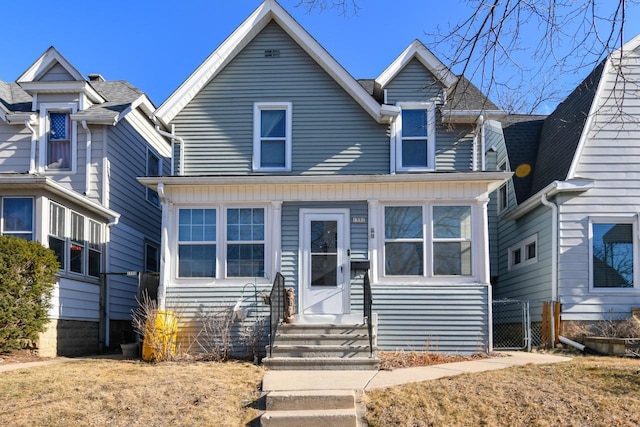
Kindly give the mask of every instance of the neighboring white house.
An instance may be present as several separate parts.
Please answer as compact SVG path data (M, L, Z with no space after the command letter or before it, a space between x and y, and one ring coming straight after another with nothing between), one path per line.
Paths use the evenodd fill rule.
M631 317L631 308L640 306L640 223L640 126L638 113L640 90L640 35L604 60L547 118L520 116L504 127L509 166L516 172L510 185L508 205L501 213L498 235L499 264L494 272L498 277L495 292L496 297L561 302L561 320L587 322Z
M161 211L158 195L137 182L135 177L161 175L169 170L170 144L156 132L148 116L156 109L145 94L124 81L107 81L97 74L86 79L55 48L50 47L14 82L0 82L0 233L40 242L55 251L61 263L53 296L52 320L39 342L39 353L44 356L89 354L131 338L131 308L136 305L137 278L103 273L116 273L158 271Z
M413 43L374 80L357 81L275 1L267 0L218 47L154 113L159 123L173 129L176 158L172 176L139 180L160 194L163 212L160 302L169 308L178 302L187 317L213 306L236 301L255 292L268 292L278 271L295 291L296 322L361 323L363 319L362 271L354 268L369 265L379 347L470 353L491 349L491 302L487 222L488 195L510 175L505 172L484 170L483 121L506 115L464 78L459 80L419 41ZM260 300L246 322L266 313L267 308Z

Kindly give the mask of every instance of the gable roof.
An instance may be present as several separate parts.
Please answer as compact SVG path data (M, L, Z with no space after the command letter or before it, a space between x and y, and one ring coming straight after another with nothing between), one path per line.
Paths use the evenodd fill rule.
M519 172L523 170L526 172L526 165L530 166L530 171L535 170L538 145L544 121L547 116L539 115L510 115L502 121L502 128L509 161L510 169L515 172L512 179L516 196L517 203L520 204L529 197L533 176L532 172L527 174ZM521 167L520 171L517 167Z
M554 181L567 179L569 170L575 155L595 98L604 67L606 61L602 61L547 118L543 125L533 172L533 179L529 195L535 194Z
M263 29L273 20L326 72L370 115L378 122L388 121L388 117L382 111L380 105L335 59L274 0L265 0L189 77L167 98L155 112L155 115L166 127L199 92L208 83Z
M72 115L73 120L83 120L90 123L109 124L115 124L135 108L140 108L148 117L156 108L144 93L125 81L104 81L101 77L87 81L82 74L65 59L52 45L14 82L6 82L0 81L0 117L11 123L21 123L33 114L33 96L38 93L84 93L93 101L88 108L77 112ZM60 79L50 78L41 79L54 69L59 72Z
M416 39L376 78L376 82L384 89L412 59L416 59L421 63L447 88L455 84L457 77L421 42Z

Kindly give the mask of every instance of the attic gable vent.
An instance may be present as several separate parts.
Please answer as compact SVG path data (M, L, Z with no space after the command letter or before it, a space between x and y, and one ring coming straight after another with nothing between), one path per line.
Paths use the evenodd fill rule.
M278 49L266 49L268 50L264 50L264 56L267 57L280 57L280 50Z

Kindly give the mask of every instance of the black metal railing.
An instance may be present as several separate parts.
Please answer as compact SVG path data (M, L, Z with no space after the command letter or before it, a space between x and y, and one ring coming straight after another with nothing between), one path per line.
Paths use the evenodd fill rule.
M281 273L277 272L274 280L271 292L269 297L270 301L270 314L269 355L271 357L278 326L280 322L284 320L285 308L285 280Z
M364 313L364 318L367 325L368 331L369 342L370 356L373 356L373 345L372 322L372 295L370 281L368 271L365 270L363 280L363 293L364 299L363 303Z

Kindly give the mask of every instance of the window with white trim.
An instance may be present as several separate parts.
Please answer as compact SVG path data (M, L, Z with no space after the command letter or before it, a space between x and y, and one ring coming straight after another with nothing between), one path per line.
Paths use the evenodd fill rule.
M590 218L590 248L591 260L590 272L592 288L600 290L627 289L633 288L637 280L637 272L634 266L638 264L637 241L637 224L633 219L615 218Z
M178 278L197 277L222 279L266 277L265 270L266 258L265 219L266 209L262 207L246 207L218 206L214 208L180 208L178 212Z
M178 277L215 277L216 273L216 244L217 226L216 209L179 209L178 240Z
M150 149L148 147L147 151L146 162L146 177L152 177L161 176L162 173L161 168L161 164L160 157ZM156 191L146 187L146 199L156 206L160 206L160 201L158 193Z
M508 248L508 269L511 270L515 269L536 263L538 260L538 254L537 233L536 233L516 243Z
M27 197L4 197L2 200L2 234L22 238L26 240L33 240L34 234L34 210L33 208L34 202L33 198Z
M503 183L499 188L497 192L497 209L498 213L500 213L507 209L509 204L508 195L508 188L507 183ZM497 171L504 171L508 171L506 158L497 166Z
M292 102L261 102L254 104L254 124L253 169L257 171L291 171L292 122Z
M101 234L102 228L100 223L89 219L88 253L88 266L87 275L95 277L99 277L102 265L102 243Z
M384 275L388 277L397 276L416 276L420 277L443 276L468 276L473 274L472 261L472 210L470 205L459 205L421 204L400 206L388 205L384 207Z
M43 125L40 132L39 161L39 170L54 173L72 173L76 171L77 164L77 123L71 120L71 115L77 111L77 103L46 103L40 104L40 120Z
M265 242L264 223L264 208L230 208L226 210L227 224L227 249L227 277L264 277L264 259Z
M396 169L399 171L414 171L435 170L435 104L431 102L427 103L400 103L401 113L396 120L395 124L396 156Z
M49 211L48 247L55 253L60 264L60 272L76 275L82 275L86 277L98 278L102 272L103 236L103 224L54 202L50 202Z

